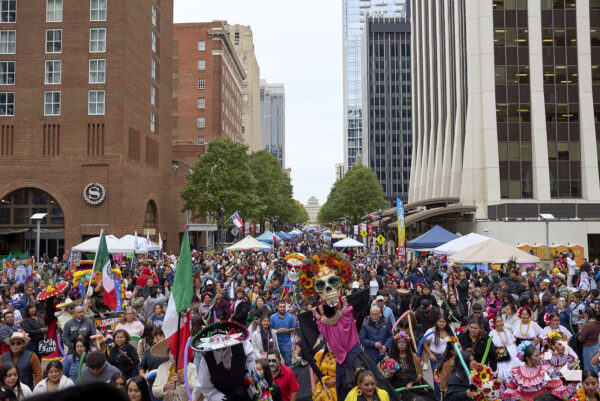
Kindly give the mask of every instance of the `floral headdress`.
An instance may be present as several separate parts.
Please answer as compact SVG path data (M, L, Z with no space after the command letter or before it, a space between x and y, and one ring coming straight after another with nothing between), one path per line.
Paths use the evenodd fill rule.
M523 310L524 311L528 311L529 315L532 316L532 309L526 306L524 307L520 307L517 312L517 316L520 320L522 317Z
M562 334L558 332L554 331L549 333L548 333L545 339L544 340L544 346L548 349L550 349L554 338L563 338Z
M551 322L551 317L550 319L551 314L552 313L548 312L544 314L544 321L547 326L549 326Z
M393 338L393 341L397 343L397 342L401 340L405 341L407 345L410 344L411 339L410 338L408 334L403 331L399 331Z
M343 287L352 280L352 265L343 260L342 256L336 253L330 252L324 252L319 255L317 254L305 259L302 268L302 272L300 276L300 282L303 291L306 296L311 296L315 293L314 285L318 277L326 275L332 272L340 277Z
M517 353L516 355L518 359L523 360L525 352L525 351L529 346L533 346L533 342L531 341L522 341L517 348Z
M491 368L477 363L474 370L471 371L471 376L470 380L471 384L475 386L476 390L475 389L476 394L473 400L480 401L489 400L494 401L497 399L496 395L500 388L501 382L499 378L492 372Z
M456 342L458 342L458 338L456 336L452 336L448 339L447 343L450 344L452 344Z

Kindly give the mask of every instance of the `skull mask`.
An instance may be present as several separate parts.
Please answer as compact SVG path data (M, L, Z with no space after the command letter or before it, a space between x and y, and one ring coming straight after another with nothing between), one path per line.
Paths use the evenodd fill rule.
M325 267L318 273L314 286L316 291L328 306L336 306L341 295L342 286L341 279L332 269Z
M301 267L303 263L301 260L295 258L291 258L287 260L288 272L288 277L289 281L293 282L297 282L300 276L301 271Z

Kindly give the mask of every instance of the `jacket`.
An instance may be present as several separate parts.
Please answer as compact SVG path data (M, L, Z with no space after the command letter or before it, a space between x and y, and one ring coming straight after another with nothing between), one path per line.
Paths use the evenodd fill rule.
M146 286L146 282L148 278L152 278L153 282L154 286L155 285L159 284L159 280L156 276L151 274L150 268L146 266L146 267L143 268L142 273L138 278L136 281L136 285L141 286L139 287L144 287Z
M63 362L63 367L64 375L70 378L74 383L78 383L79 372L79 368L80 358L74 353L66 356Z
M447 389L446 393L444 397L444 401L472 401L472 399L466 395L466 391L469 390L469 381L462 376L455 372L450 377L447 382Z
M261 352L265 352L269 351L264 349L262 341L262 328L258 327L252 334L252 343L255 355L255 357L257 360L262 358ZM272 329L270 329L270 335L272 339L272 347L277 350L279 350L276 332Z
M170 374L170 369L172 364L169 360L158 367L156 378L151 388L152 395L157 398L161 398L165 401L173 401L174 399L181 400L188 400L184 383L178 384L174 390L164 390L164 385L167 384ZM192 385L197 382L197 374L195 366L191 363L188 363L187 372L188 378L188 382Z
M70 319L65 325L63 329L63 340L66 346L67 345L69 349L69 353L74 353L74 346L77 339L80 334L89 340L91 336L96 334L96 328L94 324L90 318L84 317L80 322L76 318Z
M120 370L126 377L128 379L138 374L139 359L136 348L132 345L126 342L122 347L118 347L114 343L109 349L108 362L112 365Z
M462 333L458 335L458 339L461 346L463 350L471 349L473 357L477 362L481 362L487 346L487 341L488 337L486 333L482 332L475 344L473 342L469 335L468 329L462 332ZM490 367L494 371L496 371L497 365L497 357L495 347L492 341L490 345L488 356L486 361L486 365Z
M234 310L231 320L235 321L245 326L247 323L248 313L250 309L250 305L248 299L244 297ZM236 301L233 301L234 306Z
M351 389L349 393L347 395L344 401L357 401L358 397L358 386L355 386L355 387ZM377 395L380 401L389 401L389 395L387 391L376 387L376 389Z
M44 327L42 320L36 317L28 317L30 318L25 318L21 324L22 329L26 331L29 335L31 341L38 342L44 339L44 334L41 329Z
M375 343L378 342L385 346L389 353L391 350L392 334L390 325L386 320L382 318L379 323L375 323L369 317L362 326L359 335L360 341L367 353L373 357L376 362L378 362L384 357L379 350L375 348Z
M161 294L154 298L149 296L144 302L143 307L145 320L148 321L154 316L154 307L157 305L164 305L168 301L167 297Z
M33 391L33 395L42 394L47 393L48 391L46 387L46 384L48 379L46 378L39 382L35 387ZM60 379L58 387L58 390L62 390L71 387L75 385L72 380L64 375L60 378Z
M95 383L97 382L108 383L111 379L114 374L120 373L119 369L118 369L107 362L105 362L104 367L100 374L96 376L87 367L82 371L82 375L81 384Z

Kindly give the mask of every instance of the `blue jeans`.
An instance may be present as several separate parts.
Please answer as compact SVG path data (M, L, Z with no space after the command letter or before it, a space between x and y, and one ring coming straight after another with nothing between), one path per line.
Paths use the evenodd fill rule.
M590 347L583 347L583 358L584 370L588 370L590 369L599 374L599 370L598 365L592 365L591 362L591 358L597 353L599 348L600 348L600 344Z
M291 367L292 365L292 345L290 344L279 344L279 347L280 353L283 359L286 366Z
M434 387L433 389L436 399L441 399L441 391L438 384L435 380L435 370L441 361L443 357L443 355L432 354L435 356L436 360L434 361L430 361L432 373L434 376L434 384L433 382Z

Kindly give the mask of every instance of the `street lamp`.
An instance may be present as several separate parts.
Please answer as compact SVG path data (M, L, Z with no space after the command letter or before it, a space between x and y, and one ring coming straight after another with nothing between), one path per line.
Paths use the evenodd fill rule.
M225 206L223 202L221 202L219 206L220 220L221 220L220 224L220 228L219 232L220 236L221 252L223 252L224 246L224 238L223 232L224 222L224 218Z
M540 218L544 220L546 224L546 252L547 258L550 258L549 249L549 223L551 220L555 220L555 218L552 214L548 214L542 213L541 215L540 213Z
M36 222L37 227L36 242L36 263L39 262L40 237L40 230L41 222L47 215L47 213L36 213L29 218L35 222Z

